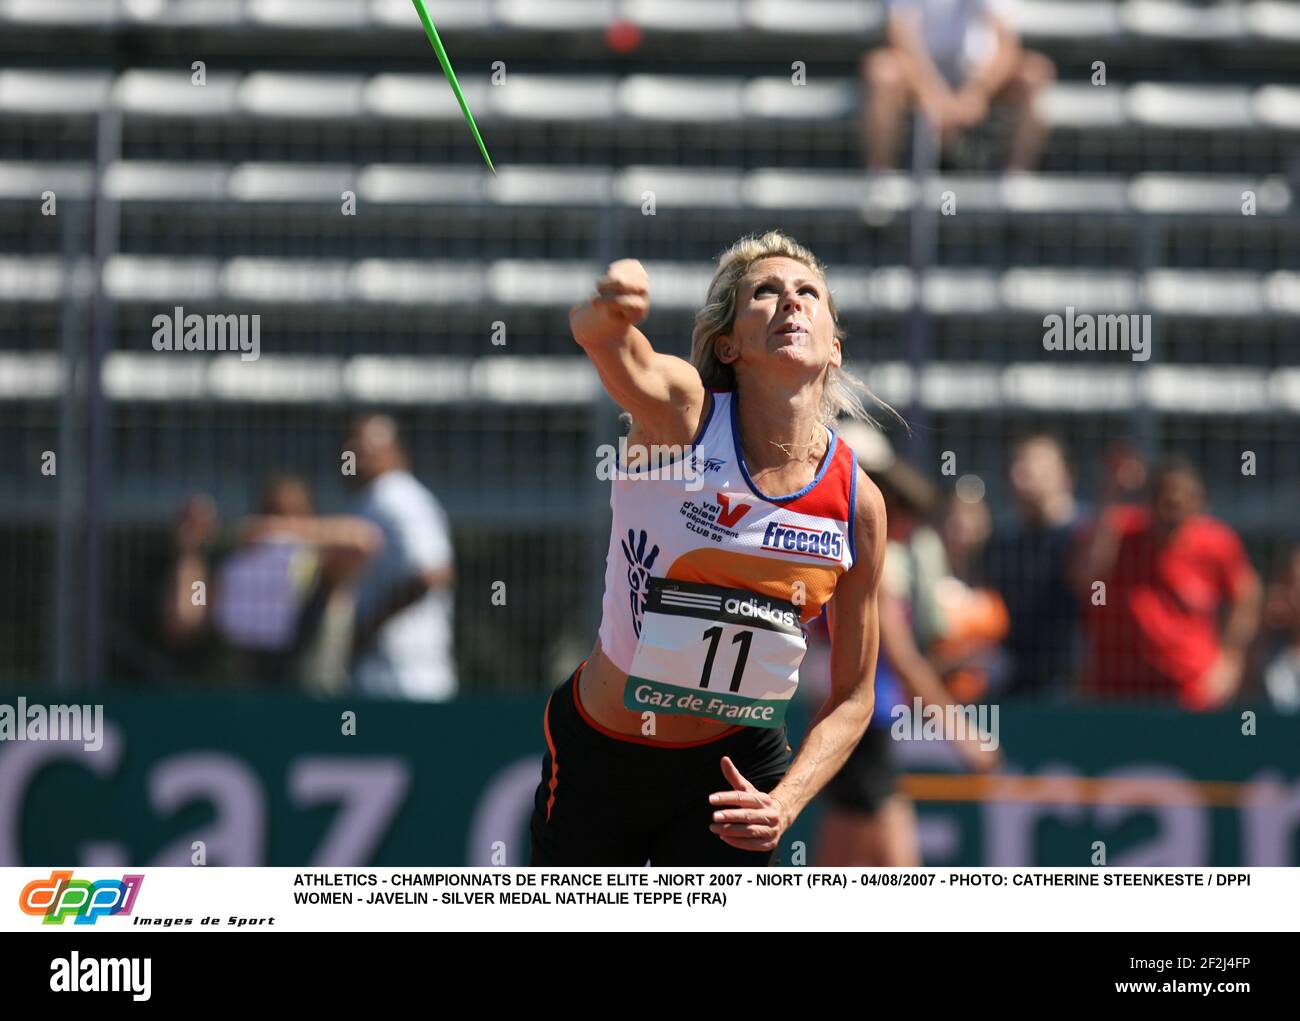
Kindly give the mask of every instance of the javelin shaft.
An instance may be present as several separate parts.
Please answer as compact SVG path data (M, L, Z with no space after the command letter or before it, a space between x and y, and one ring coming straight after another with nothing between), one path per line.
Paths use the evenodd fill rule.
M477 143L480 151L491 172L495 175L495 169L449 60L436 29L426 10L423 0L412 0L425 29L426 33Z

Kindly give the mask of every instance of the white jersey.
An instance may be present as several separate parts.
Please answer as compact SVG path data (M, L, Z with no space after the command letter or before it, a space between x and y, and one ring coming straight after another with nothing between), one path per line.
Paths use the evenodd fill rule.
M636 462L619 465L611 484L612 525L599 636L602 650L629 679L623 704L632 709L702 716L743 725L777 727L798 683L798 666L807 647L802 625L816 618L833 594L838 579L855 561L853 525L857 467L852 449L827 428L830 446L814 479L798 493L764 497L751 482L738 442L737 397L734 391L712 391L711 407L697 440L676 465L636 469Z

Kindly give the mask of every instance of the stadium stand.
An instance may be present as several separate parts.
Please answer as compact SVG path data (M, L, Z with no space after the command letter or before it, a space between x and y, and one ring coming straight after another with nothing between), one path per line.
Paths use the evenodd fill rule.
M0 681L50 676L63 635L45 624L59 614L57 536L74 527L83 459L70 450L57 484L30 471L66 428L75 351L96 322L105 326L107 591L93 594L114 626L103 670L112 680L161 682L129 619L151 598L136 570L187 492L208 491L230 519L246 511L268 472L287 468L309 475L325 510L343 506L337 451L347 418L365 408L392 410L409 437L416 469L452 515L460 566L457 649L467 688L550 683L593 629L609 497L589 470L596 446L617 436L617 420L568 334L566 312L610 259L631 255L646 263L653 286L649 334L665 349L683 355L714 256L741 232L780 225L824 257L849 330L848 357L886 401L924 411L929 449L951 449L1002 500L1006 439L1022 427L1050 423L1066 435L1087 492L1104 446L1121 435L1196 454L1216 513L1238 529L1261 564L1295 538L1300 256L1295 191L1300 179L1300 2L1022 1L1015 15L1028 42L1053 57L1061 77L1044 102L1053 130L1041 173L1005 177L989 172L1005 126L993 121L968 151L919 183L908 171L869 179L859 167L857 58L881 36L883 5L832 0L457 0L438 22L499 173L488 175L406 0L0 0L0 429L17 437L0 468ZM1120 353L1067 361L1043 352L1042 316L1065 308L1152 313L1158 356L1138 367ZM178 304L190 311L260 313L262 354L255 373L230 358L167 357L150 349L151 317ZM935 261L919 283L910 262L910 216L951 191L959 213L936 218ZM929 359L920 374L908 351L906 319L917 301L930 322ZM635 56L609 51L602 32L621 17L645 32ZM495 579L508 581L512 642L493 641L501 619L482 594ZM50 65L56 38L83 48L76 64ZM1242 450L1257 451L1259 478L1239 486ZM808 85L792 88L787 67L805 60ZM44 193L57 196L58 216L42 215ZM1107 84L1091 84L1096 60L1106 62ZM507 344L491 343L496 322L507 324Z

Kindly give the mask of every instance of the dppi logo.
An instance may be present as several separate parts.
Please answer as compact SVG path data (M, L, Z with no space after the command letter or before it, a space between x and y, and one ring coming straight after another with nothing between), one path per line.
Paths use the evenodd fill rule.
M19 905L23 912L30 915L44 915L44 923L61 925L68 916L75 916L75 924L84 925L94 924L99 917L107 915L130 915L144 875L124 874L120 880L110 879L93 881L72 879L73 872L69 871L52 871L50 878L36 880L26 885L20 894Z

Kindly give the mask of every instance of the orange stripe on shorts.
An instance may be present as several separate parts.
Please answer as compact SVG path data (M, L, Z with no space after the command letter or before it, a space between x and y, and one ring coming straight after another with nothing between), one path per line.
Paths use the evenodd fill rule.
M550 698L548 698L543 720L545 736L552 763L549 785L550 793L547 803L547 813L546 818L549 823L555 799L555 794L558 783L558 762L555 745L549 727L549 718Z

